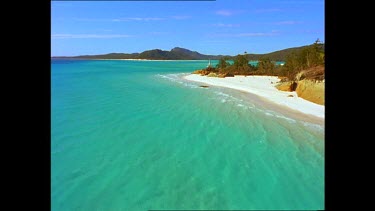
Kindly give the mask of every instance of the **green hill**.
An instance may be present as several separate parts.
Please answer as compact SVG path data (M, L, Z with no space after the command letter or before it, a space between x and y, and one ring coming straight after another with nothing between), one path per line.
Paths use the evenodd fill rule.
M289 48L273 52L265 54L248 54L248 59L251 60L258 60L263 57L266 57L274 61L285 61L287 56L293 53L297 53L296 54L302 50L310 46L311 45L306 45L308 46L305 46ZM323 50L324 52L324 44L319 44L320 46Z
M171 51L165 51L158 49L151 50L145 51L139 54L140 55L134 59L146 59L165 60L201 60L214 59L218 59L222 57L223 56L217 55L206 55L198 53L198 52L178 47L174 47Z
M70 57L66 56L60 57L51 57L54 58L63 58L72 59L70 58L79 59L132 59L139 56L139 53L128 54L122 53L108 53L110 54L96 55L85 55Z

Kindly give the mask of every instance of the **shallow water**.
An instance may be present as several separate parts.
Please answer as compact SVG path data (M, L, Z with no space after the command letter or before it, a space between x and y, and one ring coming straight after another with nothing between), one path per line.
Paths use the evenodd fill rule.
M208 61L78 61L52 60L51 68L52 72L52 121L51 154L52 210L137 210L160 209L306 209L315 210L324 209L324 126L294 119L285 115L261 106L246 95L233 90L217 87L201 88L198 83L186 81L182 76L197 69L204 68Z

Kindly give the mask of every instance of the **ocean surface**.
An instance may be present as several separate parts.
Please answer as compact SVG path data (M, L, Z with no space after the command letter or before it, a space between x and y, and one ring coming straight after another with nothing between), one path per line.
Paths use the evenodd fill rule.
M183 80L183 76L197 69L206 67L208 61L117 61L51 60L51 109L51 194L52 210L109 210L132 210L130 211L173 209L195 210L204 209L208 210L297 209L320 210L324 209L324 126L300 121L264 108L257 103L254 96L226 88L215 87L201 88L198 83Z

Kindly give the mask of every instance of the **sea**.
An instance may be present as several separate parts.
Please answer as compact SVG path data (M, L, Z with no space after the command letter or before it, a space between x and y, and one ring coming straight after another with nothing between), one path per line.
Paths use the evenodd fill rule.
M128 211L169 210L320 210L324 209L324 125L317 124L295 119L262 106L258 98L247 93L221 87L200 87L199 83L185 80L183 76L207 66L208 61L140 61L118 60L75 60L51 59L51 207L53 211L78 210Z

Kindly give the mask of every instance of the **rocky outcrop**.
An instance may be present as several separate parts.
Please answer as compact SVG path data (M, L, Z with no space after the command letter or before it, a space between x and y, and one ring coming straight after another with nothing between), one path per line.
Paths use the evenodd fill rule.
M230 77L234 77L234 75L230 73L221 73L217 76L220 78Z
M208 74L207 77L217 77L219 76L215 73L212 72Z
M296 82L280 82L275 86L278 90L291 92L292 91L296 91L297 95L302 98L309 101L322 105L324 105L325 93L324 91L325 85L324 81L313 80L307 79L303 79L303 80Z
M211 72L204 69L201 70L197 70L192 73L193 74L200 74L202 76L207 75Z
M291 89L292 87L293 82L289 82L291 81L287 82L280 82L275 86L278 90L283 91L289 91L289 92L293 90Z
M302 98L315 103L322 105L324 105L325 93L325 85L324 81L322 81L303 79L305 80L298 81L298 84L296 90L297 95Z
M320 65L318 66L312 67L308 69L300 71L295 77L295 80L299 81L305 79L316 80L320 81L324 80L325 76L325 69L324 65Z
M233 77L235 76L231 73L216 73L206 69L200 69L202 70L197 70L191 73L194 74L198 74L202 76L215 77L223 78L228 77Z
M288 80L288 78L284 77L279 77L280 81L278 83L275 87L281 91L296 91L297 95L302 98L309 101L322 105L324 105L325 93L324 91L325 87L324 82L325 68L323 64L318 66L312 67L308 69L300 71L301 72L297 73L293 81Z

